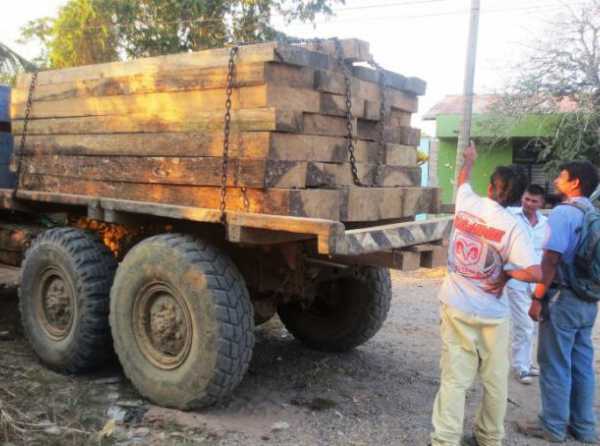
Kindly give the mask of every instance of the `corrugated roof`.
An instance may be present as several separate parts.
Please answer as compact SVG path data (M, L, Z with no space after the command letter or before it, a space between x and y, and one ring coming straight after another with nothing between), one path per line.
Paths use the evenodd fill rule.
M464 95L447 95L444 99L432 107L423 117L424 120L435 120L438 115L443 114L461 114L464 104ZM473 114L482 114L490 111L492 107L502 96L497 95L475 95L473 98ZM576 110L577 106L576 102L569 98L563 98L558 101L559 112L572 112Z

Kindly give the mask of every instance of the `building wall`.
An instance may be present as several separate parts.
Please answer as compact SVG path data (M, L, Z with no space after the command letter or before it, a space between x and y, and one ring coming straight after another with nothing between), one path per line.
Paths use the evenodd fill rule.
M500 165L507 165L512 163L512 148L509 144L503 145L497 145L492 149L487 145L483 143L478 143L478 150L479 155L473 171L471 184L476 192L481 195L487 194L487 187L489 183L489 178L496 167ZM439 186L442 190L442 203L452 203L453 187L455 172L455 166L457 138L440 138L438 144L438 182Z
M535 138L551 136L560 115L530 115L518 121L508 119L504 122L495 121L495 126L490 126L490 118L499 119L488 115L477 115L473 115L472 136L477 144L479 155L473 171L472 182L475 191L482 195L486 194L490 176L494 169L500 165L508 165L513 163L513 151L511 138ZM436 117L436 135L439 141L437 161L437 170L439 185L442 189L442 203L452 203L455 168L456 148L460 121L460 115L441 114ZM485 143L492 140L496 140L492 150L491 143ZM496 142L504 139L504 143Z

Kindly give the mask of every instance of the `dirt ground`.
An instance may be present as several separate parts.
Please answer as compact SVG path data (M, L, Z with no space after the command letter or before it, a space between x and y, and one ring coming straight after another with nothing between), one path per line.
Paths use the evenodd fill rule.
M143 400L123 376L117 364L108 364L104 370L94 375L70 377L54 373L41 366L18 330L16 294L13 288L0 293L0 445L290 445L342 445L346 446L387 445L427 445L429 436L431 407L439 382L438 305L436 295L444 270L422 270L411 274L393 273L393 302L389 318L381 331L367 344L348 354L331 355L308 350L295 341L275 319L257 329L257 343L249 372L230 400L208 410L188 413L159 408ZM517 420L537 416L538 385L523 386L511 379L507 420L507 445L541 445L546 443L525 438L515 432L513 424ZM466 432L470 431L481 390L477 384L468 394ZM595 344L600 342L596 329Z

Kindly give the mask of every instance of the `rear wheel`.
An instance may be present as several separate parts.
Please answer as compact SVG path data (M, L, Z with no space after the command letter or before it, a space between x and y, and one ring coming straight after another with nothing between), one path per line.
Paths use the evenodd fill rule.
M24 331L35 352L46 365L55 370L74 373L93 369L101 365L112 356L112 345L108 323L109 292L116 267L116 262L112 254L95 235L73 228L50 229L37 237L27 252L23 263L19 305Z
M125 372L141 394L158 404L183 409L191 409L210 405L228 395L241 381L248 367L254 345L252 308L244 280L234 264L225 253L209 244L185 235L169 234L152 237L141 242L130 251L119 266L111 293L110 322L116 351Z
M358 269L354 275L320 283L316 297L309 307L304 307L301 302L280 305L278 311L280 318L287 329L300 341L312 348L324 351L341 352L350 350L369 340L381 327L389 310L391 298L391 284L389 270L381 268L368 267Z

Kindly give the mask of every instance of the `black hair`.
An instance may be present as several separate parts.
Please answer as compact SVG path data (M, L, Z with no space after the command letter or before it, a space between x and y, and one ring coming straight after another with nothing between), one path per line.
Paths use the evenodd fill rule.
M522 196L527 185L520 167L516 169L516 166L498 166L490 177L490 184L492 188L492 198L502 206L506 207L520 202Z
M559 167L559 171L567 171L569 175L569 180L573 180L578 179L580 184L580 189L583 196L588 197L595 191L599 183L599 177L598 170L590 161L571 161L563 164Z
M540 196L545 197L546 193L545 189L541 186L536 184L531 184L524 190L531 195Z

